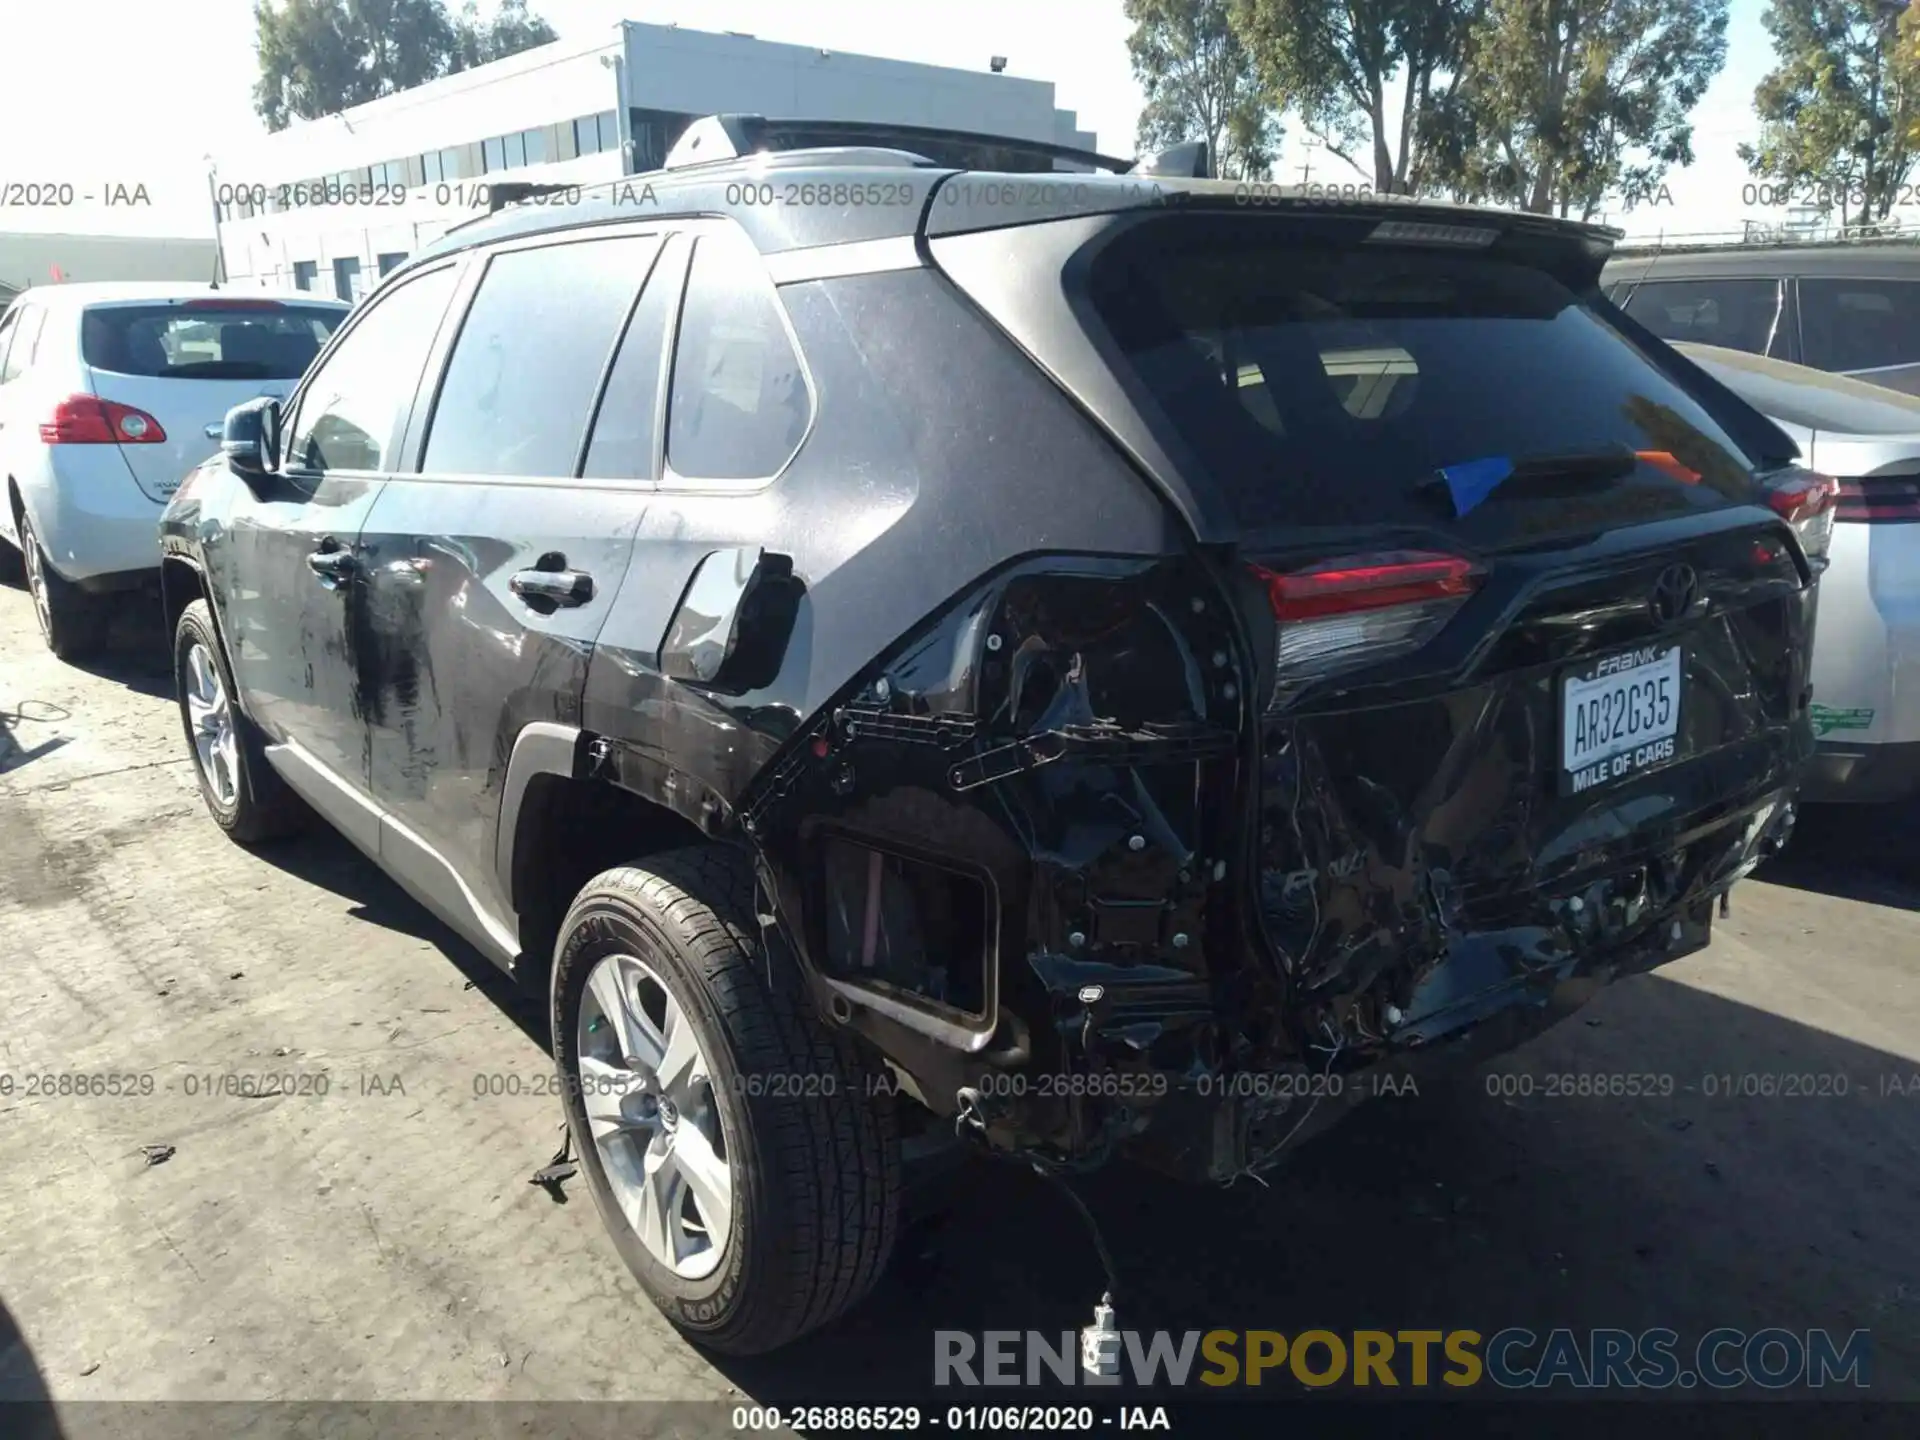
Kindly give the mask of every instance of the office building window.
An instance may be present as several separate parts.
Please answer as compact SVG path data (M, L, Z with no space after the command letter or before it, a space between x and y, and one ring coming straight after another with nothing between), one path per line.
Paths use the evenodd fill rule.
M599 145L599 150L603 152L617 150L619 145L617 113L613 111L606 111L596 116Z
M597 117L584 117L573 121L572 126L577 153L582 156L599 153L601 149L598 133Z
M545 163L549 159L546 132L540 128L534 128L523 132L525 153L524 164L533 165Z
M461 150L457 147L442 150L438 152L441 173L439 178L444 181L453 182L465 177L466 171L462 161Z
M493 137L482 142L481 155L483 173L494 173L507 168L504 137Z
M340 257L333 260L333 269L336 297L342 301L353 302L360 298L359 280L361 267L358 257Z
M293 282L295 288L304 291L312 291L317 277L317 261L295 261L293 265Z
M506 168L518 168L527 164L525 140L525 132L516 132L504 138Z
M384 277L400 266L408 257L408 252L384 252L378 255L378 272L380 276Z
M421 156L421 163L425 179L424 183L432 184L441 182L443 178L440 152L432 152Z

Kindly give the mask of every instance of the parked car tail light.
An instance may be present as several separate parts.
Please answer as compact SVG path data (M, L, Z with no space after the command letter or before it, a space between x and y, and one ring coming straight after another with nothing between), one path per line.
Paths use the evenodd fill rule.
M1281 704L1306 682L1415 651L1432 639L1478 586L1482 574L1473 563L1461 557L1431 552L1399 551L1344 556L1282 573L1255 564L1250 567L1266 588L1277 626L1277 680L1273 704Z
M1881 477L1840 480L1835 519L1840 523L1908 522L1920 521L1920 476Z
M163 443L167 438L164 429L153 416L136 408L88 394L75 394L58 402L50 419L41 423L39 430L42 441L49 444L134 444Z
M1841 487L1839 481L1830 476L1795 467L1766 479L1768 504L1796 530L1809 557L1823 557L1829 549Z

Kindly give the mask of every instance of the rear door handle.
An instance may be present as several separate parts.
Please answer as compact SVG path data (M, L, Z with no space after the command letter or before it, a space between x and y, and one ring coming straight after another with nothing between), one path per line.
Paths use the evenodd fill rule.
M347 577L357 566L356 558L351 551L339 546L337 542L329 540L324 542L319 550L309 553L306 558L309 568L315 573L325 578L337 580Z
M509 577L509 589L524 600L541 600L560 607L580 606L591 600L594 593L593 579L589 574L565 569L551 570L534 568L520 571Z

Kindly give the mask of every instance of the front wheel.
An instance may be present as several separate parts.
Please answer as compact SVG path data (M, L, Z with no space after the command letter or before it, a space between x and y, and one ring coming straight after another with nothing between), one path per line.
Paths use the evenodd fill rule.
M752 872L744 857L718 847L695 847L650 857L639 866L606 871L583 888L562 924L551 982L553 1045L567 1119L591 1194L625 1263L670 1321L700 1345L733 1355L769 1352L834 1319L869 1291L887 1264L899 1217L900 1154L891 1094L864 1057L811 1013L798 972L784 956L768 965L755 917Z
M294 833L302 827L306 814L303 805L266 760L258 737L234 703L235 685L206 600L188 603L176 626L174 654L176 691L181 719L203 798L211 817L234 841L249 844Z

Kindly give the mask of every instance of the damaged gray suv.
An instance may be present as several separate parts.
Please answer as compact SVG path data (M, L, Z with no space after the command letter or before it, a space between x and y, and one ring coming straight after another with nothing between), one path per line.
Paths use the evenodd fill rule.
M1615 232L1541 217L1410 203L1325 203L1000 141L984 172L980 138L716 117L690 129L667 170L467 223L401 267L342 325L291 397L233 411L221 454L188 477L163 519L164 574L184 728L210 814L236 841L265 841L317 812L484 953L550 995L552 1048L579 1166L623 1259L676 1326L717 1351L765 1352L835 1318L881 1275L900 1221L902 1153L950 1136L1061 1175L1124 1158L1204 1182L1265 1170L1383 1076L1468 1064L1561 1018L1599 985L1707 945L1716 901L1783 836L1812 739L1807 666L1817 571L1797 533L1830 498L1781 432L1607 302L1595 287Z

